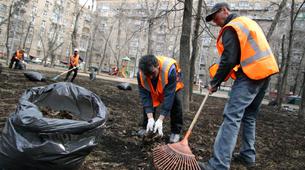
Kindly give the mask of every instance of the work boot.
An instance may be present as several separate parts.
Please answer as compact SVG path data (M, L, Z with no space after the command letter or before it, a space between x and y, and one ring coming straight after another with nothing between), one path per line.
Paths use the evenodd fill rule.
M234 153L232 157L232 162L243 165L244 166L248 168L251 168L255 167L255 162L250 162L245 159L240 153Z
M177 134L171 133L169 141L171 143L175 143L179 142L180 138L180 134Z

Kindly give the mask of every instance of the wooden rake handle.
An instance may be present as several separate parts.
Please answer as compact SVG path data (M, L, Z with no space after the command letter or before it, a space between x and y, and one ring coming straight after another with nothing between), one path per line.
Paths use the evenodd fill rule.
M209 93L208 91L205 95L205 96L195 116L193 119L191 124L183 140L187 140L189 137L193 128L197 121L201 113L203 106L204 106L209 95Z
M68 72L73 70L77 68L75 67L74 67L70 69L65 71L58 75L60 76L67 73Z

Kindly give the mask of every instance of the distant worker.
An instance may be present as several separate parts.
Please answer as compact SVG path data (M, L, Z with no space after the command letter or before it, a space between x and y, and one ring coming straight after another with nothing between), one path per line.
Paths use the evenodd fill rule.
M69 64L69 70L72 69L74 69L68 72L64 81L68 81L69 77L72 71L73 72L74 72L73 76L71 80L71 82L73 82L77 75L79 67L80 62L82 62L83 61L81 57L80 57L78 53L78 49L74 49L74 53L71 57L70 55Z
M12 56L9 66L10 70L11 69L13 68L13 64L14 65L14 69L21 69L25 68L23 66L24 54L25 50L21 49L22 50L17 50Z
M149 55L145 55L140 59L139 64L139 71L137 75L139 91L143 106L143 122L142 127L144 128L137 133L141 136L150 131L154 133L158 132L159 136L163 136L163 122L165 117L170 116L171 124L171 129L170 142L173 143L180 141L180 135L182 128L183 124L182 109L182 103L181 99L180 92L184 85L181 81L180 70L178 63L174 59L166 57L160 56ZM161 105L159 118L155 122L155 116L156 108Z

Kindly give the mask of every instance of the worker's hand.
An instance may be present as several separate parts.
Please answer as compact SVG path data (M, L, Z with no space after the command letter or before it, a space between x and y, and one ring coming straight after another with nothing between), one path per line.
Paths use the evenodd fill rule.
M155 125L155 121L154 118L148 118L148 120L146 132L148 133L149 131L153 131L154 125Z
M163 126L163 120L159 119L155 122L154 131L155 134L158 130L158 134L161 136L163 136L163 130L162 132Z
M217 87L212 87L210 83L208 86L209 95L210 94L211 94L217 91Z

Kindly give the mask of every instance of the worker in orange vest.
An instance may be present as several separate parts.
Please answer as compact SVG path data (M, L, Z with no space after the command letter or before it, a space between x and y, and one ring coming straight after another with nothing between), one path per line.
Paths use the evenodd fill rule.
M25 50L21 49L22 50L17 50L13 55L10 62L9 67L9 68L13 68L14 63L15 64L14 69L20 69L24 68L22 66L24 58L24 54Z
M139 91L143 106L143 122L142 126L143 128L137 133L141 136L148 132L152 131L154 133L158 132L159 136L163 136L163 122L165 117L170 116L171 122L171 129L170 142L174 143L180 141L180 135L182 128L183 124L182 113L182 104L180 95L180 91L184 86L182 82L180 77L181 73L178 63L174 59L162 56L146 55L142 56L139 62L139 71L137 75ZM159 118L155 122L155 115L156 109L161 103L160 114Z
M74 69L68 72L64 81L67 81L72 71L73 72L74 72L73 76L71 80L71 82L73 82L77 75L79 67L80 62L84 61L83 60L79 55L78 51L79 53L78 49L74 49L74 53L71 57L70 55L69 64L69 70L72 69Z
M268 86L270 80L270 76L279 72L278 65L262 30L258 24L253 20L244 16L239 16L230 12L229 4L225 3L216 3L213 7L210 14L206 16L206 22L213 21L217 26L221 27L217 40L216 46L221 60L210 67L210 75L212 79L209 84L208 89L210 94L216 92L221 83L231 77L235 80L230 93L230 97L227 102L223 113L223 122L219 129L214 145L212 158L207 162L198 162L201 168L207 170L213 169L222 170L226 170L230 168L231 159L248 167L255 167L255 158L256 154L255 147L255 135L256 117ZM241 126L242 134L241 147L238 153L233 153Z

